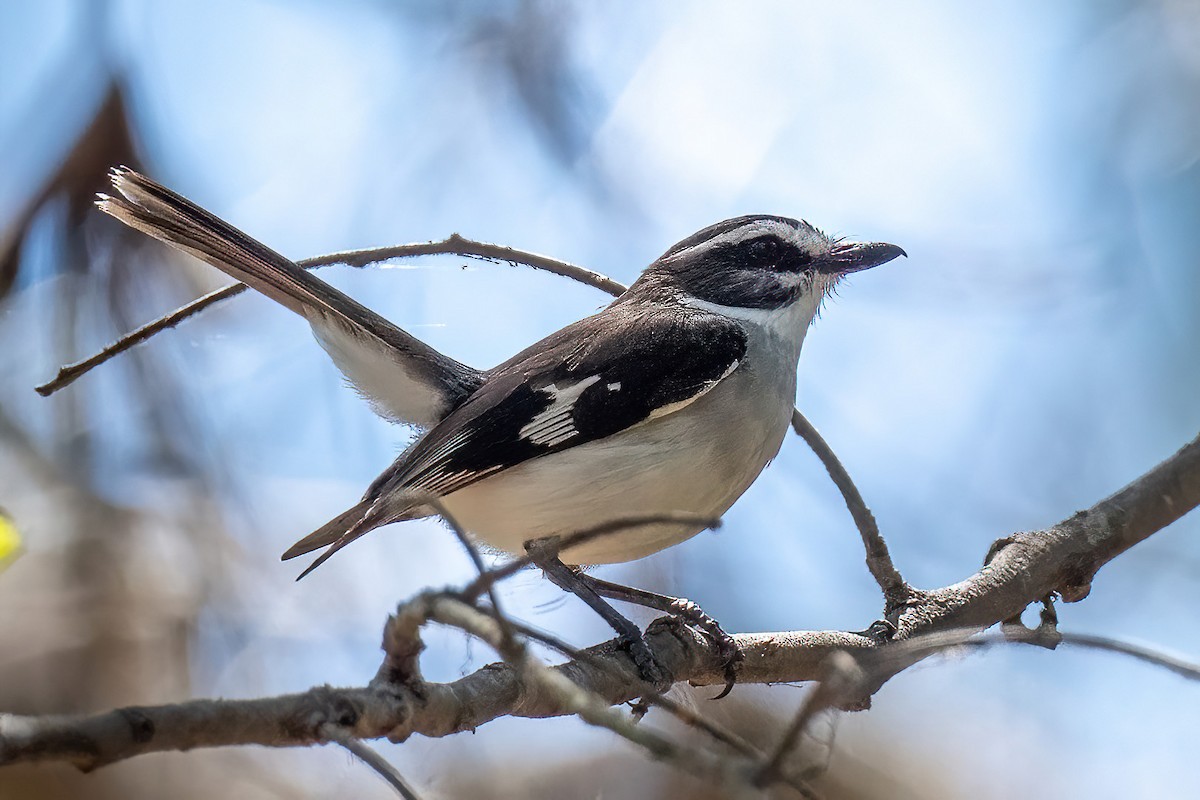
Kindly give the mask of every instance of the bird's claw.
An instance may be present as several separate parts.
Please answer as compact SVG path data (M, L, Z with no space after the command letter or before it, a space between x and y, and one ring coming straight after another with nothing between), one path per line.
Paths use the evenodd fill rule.
M744 654L733 639L722 630L719 637L713 637L718 649L718 654L724 665L724 675L726 682L722 691L712 699L718 700L728 696L736 683L738 675L745 658Z
M717 649L717 654L722 663L726 681L724 689L713 699L721 699L727 696L733 689L745 657L733 637L723 630L715 618L705 612L695 603L686 599L679 599L671 604L671 612L677 619L696 628L713 642Z
M871 624L864 633L868 637L882 644L891 641L895 635L897 631L896 625L885 619L879 619Z

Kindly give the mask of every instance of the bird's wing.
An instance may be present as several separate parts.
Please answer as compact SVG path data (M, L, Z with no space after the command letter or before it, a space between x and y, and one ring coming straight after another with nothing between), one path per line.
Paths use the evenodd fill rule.
M174 192L128 168L115 168L110 175L117 197L101 196L97 204L100 209L134 228L209 263L308 319L317 339L346 377L383 417L430 428L460 404L483 383L482 373L433 349L291 261Z
M607 437L645 421L677 411L702 396L737 368L746 356L746 335L737 324L714 315L620 302L600 314L573 324L492 371L476 393L421 439L375 482L367 494L397 491L444 496L495 473L534 458Z
M737 324L716 316L688 310L641 307L620 301L599 314L566 327L489 372L483 385L464 403L420 439L371 485L360 504L293 545L283 556L285 560L329 546L300 576L306 575L340 549L374 528L399 518L423 497L446 495L519 463L618 433L640 423L680 410L706 393L734 371L746 357L746 335Z

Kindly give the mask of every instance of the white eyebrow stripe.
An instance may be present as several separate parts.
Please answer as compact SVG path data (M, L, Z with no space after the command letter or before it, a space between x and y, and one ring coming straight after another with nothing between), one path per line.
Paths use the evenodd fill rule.
M773 233L783 239L797 242L802 244L808 240L802 228L798 229L789 224L773 220L756 220L689 247L674 254L672 258L700 249L737 244L767 234Z

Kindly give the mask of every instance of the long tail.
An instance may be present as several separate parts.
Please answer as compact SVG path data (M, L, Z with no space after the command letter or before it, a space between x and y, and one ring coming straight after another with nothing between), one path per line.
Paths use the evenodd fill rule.
M340 316L351 310L359 326L375 317L391 332L395 327L290 260L183 197L127 167L114 167L110 172L111 183L119 196L99 195L96 204L99 209L138 230L205 261L306 318L318 313Z
M115 196L100 195L96 203L99 209L134 228L208 263L308 319L321 343L345 375L384 416L428 428L445 416L481 384L483 374L435 350L285 257L174 192L126 167L115 167L110 174Z

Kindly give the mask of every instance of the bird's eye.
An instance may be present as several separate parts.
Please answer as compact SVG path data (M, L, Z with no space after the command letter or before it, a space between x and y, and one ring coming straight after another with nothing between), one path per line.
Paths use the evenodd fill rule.
M754 240L749 243L749 251L751 258L757 265L764 266L772 265L778 260L781 250L781 244L775 236L766 236Z

